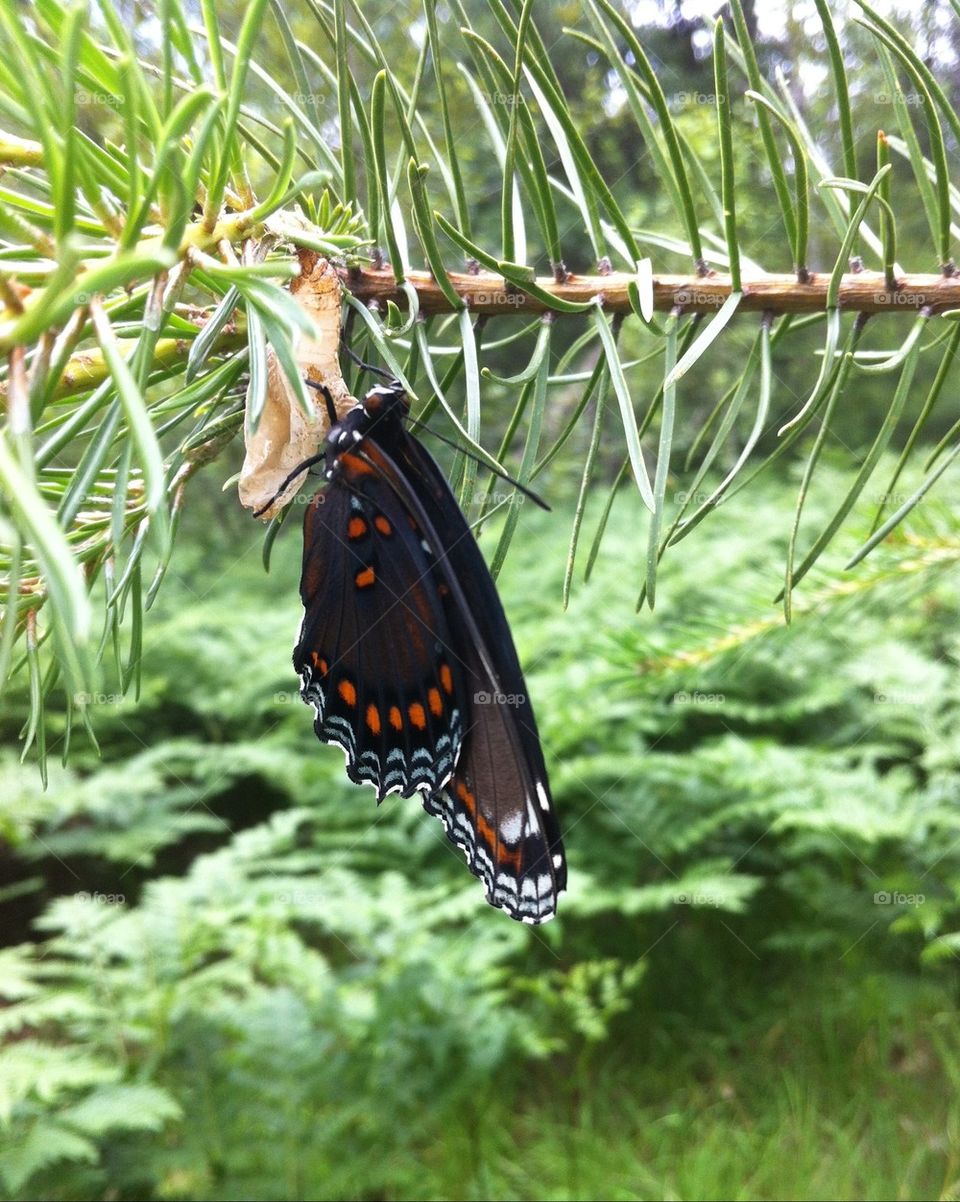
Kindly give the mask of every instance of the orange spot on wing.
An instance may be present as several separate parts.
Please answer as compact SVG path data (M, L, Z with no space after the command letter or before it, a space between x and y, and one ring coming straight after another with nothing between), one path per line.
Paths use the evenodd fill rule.
M379 735L381 730L381 721L379 711L376 705L372 704L368 705L366 712L366 722L372 734Z
M408 707L408 712L410 720L413 726L420 730L424 730L427 724L426 719L426 714L423 706L418 702L413 702Z
M473 794L469 789L464 781L457 779L455 789L457 796L472 815L475 811L476 807L476 802Z
M355 586L360 589L371 587L375 581L375 573L373 567L367 567L356 574L355 579Z
M441 685L447 694L451 695L453 691L453 681L451 669L447 664L442 664L439 673Z
M316 650L312 650L310 654L311 662L314 668L318 669L321 675L325 676L328 671L328 666L327 661L320 656Z
M389 721L392 728L398 732L402 730L403 722L401 711L397 706L391 706L389 712Z
M378 514L374 520L374 524L379 533L385 536L389 536L394 532L391 524L387 518L382 514Z
M455 784L455 794L469 814L475 820L478 834L485 842L493 854L495 861L498 865L509 864L518 875L522 870L522 852L519 847L510 852L482 814L478 814L476 798L462 779L456 779Z
M338 463L345 476L349 479L355 479L359 477L377 475L376 468L365 459L349 452L339 454Z
M338 686L338 693L347 706L353 708L356 704L356 700L357 696L355 687L349 680L343 679Z
M502 841L496 842L494 832L481 816L478 820L478 830L491 847L495 849L495 858L497 865L509 864L519 876L522 866L522 853L519 847L511 853L506 847Z
M353 540L362 538L368 531L367 523L361 516L353 516L348 523L348 537Z
M439 717L443 711L443 702L439 690L435 688L431 688L428 692L428 702L430 711L435 717Z

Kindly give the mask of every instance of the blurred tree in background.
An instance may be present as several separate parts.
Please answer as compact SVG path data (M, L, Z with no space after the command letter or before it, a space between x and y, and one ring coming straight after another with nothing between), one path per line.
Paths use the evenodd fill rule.
M0 255L3 424L0 433L0 673L5 683L0 760L0 1184L26 1198L953 1197L960 1188L957 1136L960 837L956 454L957 189L959 25L954 5L573 3L78 5L0 5ZM298 504L263 529L234 500L244 441L261 421L271 361L306 406L295 355L308 328L287 287L311 253L338 265L350 345L407 380L430 424L544 494L554 511L543 515L459 452L438 448L501 585L534 698L572 866L559 920L534 931L489 910L435 823L395 797L380 807L345 780L340 753L317 745L288 660L298 604ZM488 313L459 275L472 264L511 301ZM766 312L751 297L773 276Z

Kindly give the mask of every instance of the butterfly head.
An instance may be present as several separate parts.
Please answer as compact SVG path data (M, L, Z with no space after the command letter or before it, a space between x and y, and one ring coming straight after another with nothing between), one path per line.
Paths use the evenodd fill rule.
M398 380L394 380L389 384L375 387L368 392L363 400L330 426L326 439L327 479L332 479L342 465L342 459L375 431L380 438L388 437L392 429L399 430L409 413L410 405L408 395Z
M399 380L395 379L384 385L378 385L368 391L360 407L371 423L394 420L403 421L409 413L410 407L409 397Z

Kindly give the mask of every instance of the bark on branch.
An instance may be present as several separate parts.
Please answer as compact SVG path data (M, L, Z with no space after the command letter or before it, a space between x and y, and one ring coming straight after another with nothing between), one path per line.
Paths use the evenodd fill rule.
M960 307L960 275L916 274L897 277L895 290L888 289L884 273L863 271L845 274L839 290L840 309L853 312L876 313L928 310L934 313ZM820 312L826 308L830 274L817 272L801 283L794 274L765 274L744 277L740 310L798 314ZM545 301L494 274L449 273L448 278L455 292L467 301L471 312L487 315L543 313L550 308ZM663 275L653 278L654 309L668 311L678 306L683 312L714 313L732 292L729 275L713 274L702 277ZM632 311L627 287L636 280L635 274L614 272L607 275L572 276L560 284L551 277L538 277L535 285L562 301L589 302L602 294L604 311L626 313ZM406 297L396 285L392 269L342 270L343 284L357 299L385 307L388 300L406 308ZM451 312L451 305L431 274L423 271L409 271L406 278L418 294L421 311L429 314Z

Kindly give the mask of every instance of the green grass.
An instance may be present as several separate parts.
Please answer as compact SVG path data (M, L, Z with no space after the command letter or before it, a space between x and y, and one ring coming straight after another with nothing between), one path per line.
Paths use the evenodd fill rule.
M830 997L831 986L811 975L807 983L796 981L772 1011L727 1039L700 1037L703 1046L664 1046L653 1058L616 1056L580 1075L578 1096L550 1097L544 1081L537 1090L537 1105L524 1110L514 1137L490 1135L508 1121L502 1111L484 1129L492 1145L484 1156L485 1186L475 1179L462 1194L478 1197L667 1199L934 1198L954 1196L957 1186L957 1102L946 1082L956 1070L956 1011L937 990L909 989L909 1013L896 1019L886 1010L871 1018L855 991L896 992L894 979L833 982L833 990L849 999ZM435 1197L458 1196L456 1167L448 1163ZM947 1064L938 1043L951 1044Z

